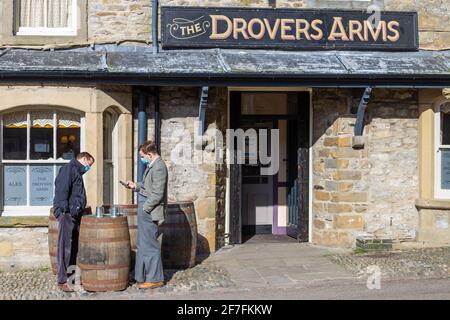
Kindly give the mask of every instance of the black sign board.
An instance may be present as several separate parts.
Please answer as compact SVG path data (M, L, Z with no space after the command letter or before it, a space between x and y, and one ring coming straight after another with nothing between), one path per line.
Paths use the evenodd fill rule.
M418 17L416 12L380 12L368 13L364 11L347 10L309 9L228 8L188 7L169 7L163 6L161 10L162 42L163 48L265 48L291 50L306 50L329 49L352 50L418 50Z

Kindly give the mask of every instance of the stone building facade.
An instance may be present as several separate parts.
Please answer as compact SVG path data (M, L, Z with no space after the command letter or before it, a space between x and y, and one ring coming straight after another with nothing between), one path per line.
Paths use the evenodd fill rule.
M441 107L450 102L450 93L437 89L375 88L366 111L363 148L356 148L354 141L355 111L360 97L353 89L331 88L301 88L310 91L312 116L310 196L310 243L334 247L354 247L358 237L440 245L450 243L450 198L436 196L438 164L436 158L437 143L435 133L439 124L436 119ZM98 159L92 171L86 177L89 205L94 207L104 203L105 160L103 131L106 111L114 115L116 140L114 181L138 179L136 170L138 125L137 108L132 86L95 84L85 85L56 83L48 84L0 83L0 114L31 106L38 108L53 106L81 113L84 123L84 147ZM226 243L229 235L229 200L232 190L228 184L230 171L228 164L200 163L174 163L171 154L178 148L196 149L202 157L211 159L216 155L204 145L214 145L214 135L202 146L193 145L201 91L198 86L168 86L160 87L161 137L161 153L169 168L169 201L194 201L199 234L198 255L213 253ZM10 20L14 7L5 0L0 7L0 20L4 21L0 31L0 44L3 48L14 47L33 49L68 48L113 44L120 46L151 46L151 0L79 0L80 22L76 36L19 36L12 33ZM379 4L383 10L418 11L420 50L450 50L450 2L443 0L385 0L375 1L283 0L272 1L264 0L161 0L160 5L264 7L364 9L373 2ZM32 267L49 264L47 253L47 214L33 212L33 207L15 214L3 213L0 219L0 269ZM225 136L230 124L230 87L214 86L209 89L206 129L217 129ZM155 107L150 88L143 88L150 94L146 109L148 116L148 139L154 139L155 122L153 116ZM118 187L114 188L114 203L133 204L132 194Z

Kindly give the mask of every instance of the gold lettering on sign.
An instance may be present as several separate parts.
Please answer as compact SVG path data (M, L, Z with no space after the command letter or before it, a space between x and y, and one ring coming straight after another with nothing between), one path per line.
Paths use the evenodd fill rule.
M311 38L314 40L320 40L322 39L324 35L323 31L320 26L321 25L323 24L323 21L319 19L314 19L311 24L311 28L315 31L316 31L316 34L311 34Z
M350 20L349 23L349 37L351 41L354 41L355 37L355 35L358 36L358 37L360 41L364 41L364 38L362 33L363 27L362 23L360 21L354 20Z
M247 28L247 22L245 19L241 18L234 18L233 21L233 38L237 40L239 36L239 33L241 33L244 39L248 40L250 38L249 37L246 30Z
M379 39L381 33L383 41L387 41L386 22L384 21L380 21L377 27L375 32L374 27L370 21L365 20L364 23L364 37L365 41L369 41L369 32L371 35L373 40L376 41Z
M296 38L297 40L301 40L302 38L302 34L304 35L307 40L311 40L310 33L309 35L310 24L307 20L303 19L296 19Z
M390 21L387 26L388 30L394 34L395 35L389 35L387 36L388 40L393 41L391 42L396 42L399 40L400 36L399 30L398 29L400 26L399 22L395 21Z
M281 22L281 39L284 40L295 40L295 36L286 33L292 30L292 27L287 25L288 23L291 24L292 24L296 21L293 19L282 19Z
M263 21L257 18L255 18L251 20L248 25L248 32L251 37L255 39L259 40L263 38L266 30L265 31L265 26ZM258 34L255 33L254 25L256 24L259 24L259 28L260 30Z
M231 35L233 30L232 25L232 20L227 17L223 15L211 15L212 27L212 31L210 37L210 39L215 40L220 40L227 39ZM222 33L218 33L218 22L221 21L225 21L227 25L226 31Z
M345 31L345 29L342 22L342 17L333 17L334 19L332 29L328 38L328 40L339 40L336 38L341 38L341 40L346 41L350 40L349 39ZM339 31L336 30L339 29Z
M270 24L270 23L267 18L265 18L263 19L267 30L269 34L269 36L271 40L275 40L276 36L277 33L281 23L280 19L276 19L274 24L273 27Z

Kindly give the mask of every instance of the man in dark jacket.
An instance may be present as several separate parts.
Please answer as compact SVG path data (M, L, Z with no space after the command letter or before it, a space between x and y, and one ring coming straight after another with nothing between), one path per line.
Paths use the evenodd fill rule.
M57 279L59 288L64 291L69 292L73 291L67 284L68 277L67 272L68 267L76 264L76 257L78 249L78 239L80 222L82 213L86 206L86 193L82 176L85 173L90 170L95 161L92 155L86 152L78 154L77 159L73 159L61 168L55 180L55 194L53 204L54 214L58 221L59 232L57 250Z

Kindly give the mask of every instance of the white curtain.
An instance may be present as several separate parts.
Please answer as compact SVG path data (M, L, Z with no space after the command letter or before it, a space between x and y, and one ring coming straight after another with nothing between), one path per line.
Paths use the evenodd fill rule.
M58 28L71 27L72 25L73 6L72 5L74 0L20 0L20 27L41 27Z

